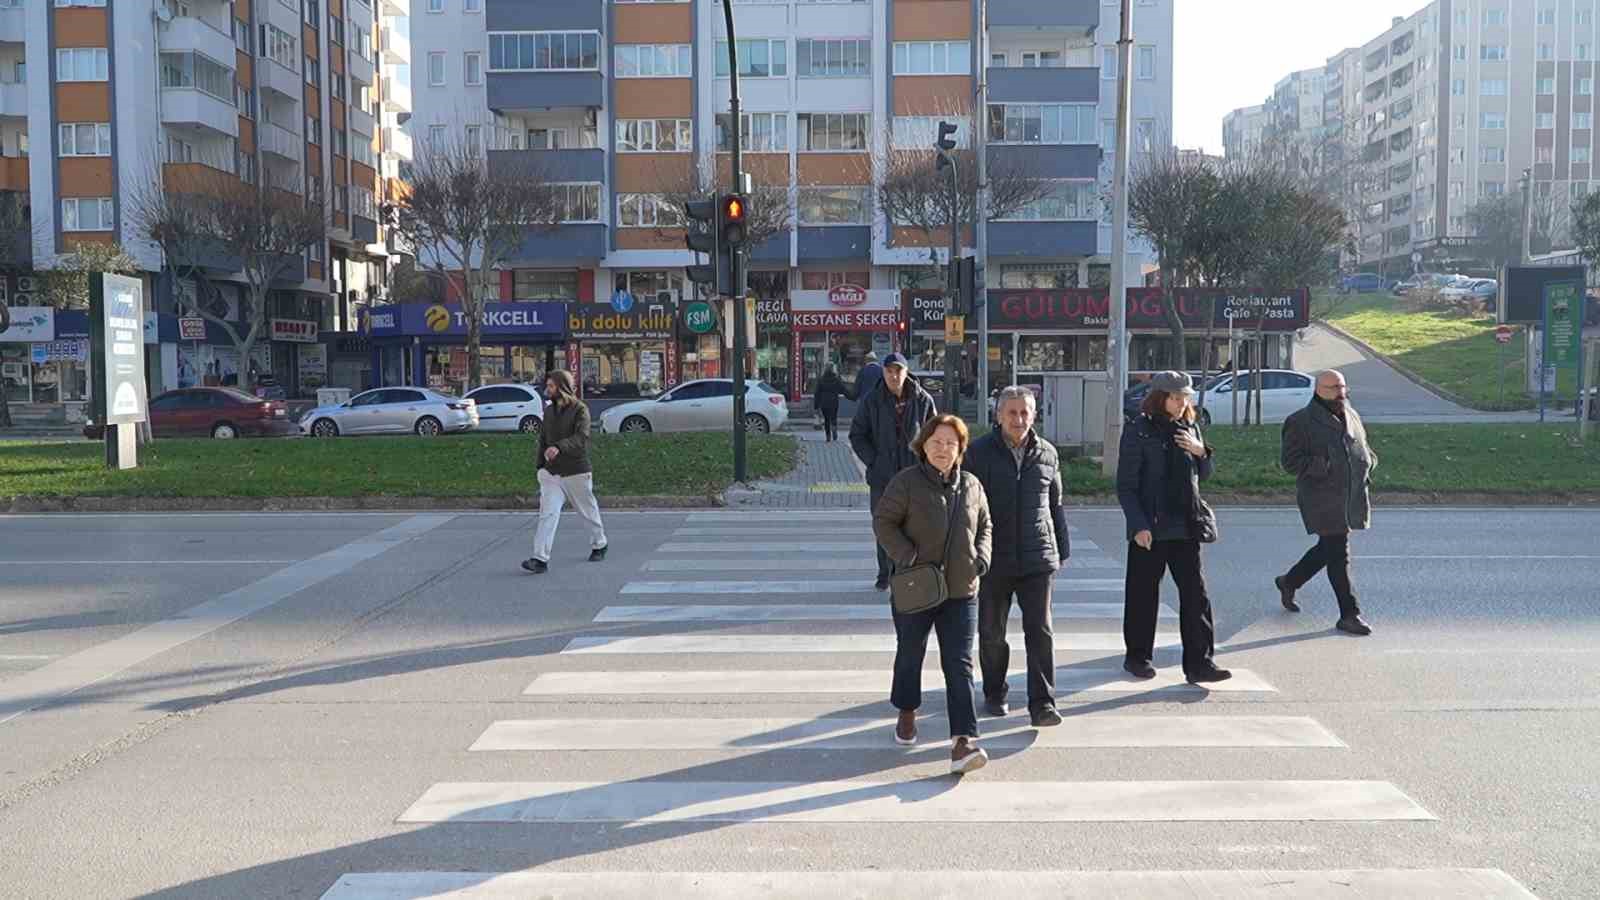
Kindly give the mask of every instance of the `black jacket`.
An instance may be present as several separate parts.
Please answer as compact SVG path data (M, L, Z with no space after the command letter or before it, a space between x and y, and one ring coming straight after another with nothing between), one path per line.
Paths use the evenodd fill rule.
M1343 422L1318 399L1313 399L1305 408L1289 416L1282 426L1281 465L1297 478L1297 501L1307 532L1318 535L1338 535L1369 528L1371 519L1370 496L1371 473L1377 466L1377 457L1371 448L1360 416L1347 404Z
M1068 527L1063 502L1064 484L1057 448L1030 432L1020 469L999 427L970 444L962 467L979 479L987 496L994 537L991 571L1004 576L1025 576L1057 570L1070 554Z
M909 446L923 424L938 414L933 398L908 374L903 391L909 395L903 420L896 424L896 399L882 382L858 402L849 432L851 448L866 467L866 480L874 490L881 491L900 470L921 462Z
M858 371L853 387L847 395L849 399L859 402L869 395L873 389L883 382L883 367L878 363L873 361Z
M840 398L848 393L848 389L839 376L835 373L826 373L819 381L814 393L814 403L817 410L830 413L837 413L839 406Z
M586 404L580 400L574 400L564 405L553 402L548 404L542 426L537 463L538 467L546 469L553 475L562 477L591 473L592 467L589 457L591 430L591 418ZM552 447L559 451L554 460L544 461L544 451Z
M1130 540L1139 532L1149 530L1157 540L1179 537L1188 531L1187 522L1177 522L1169 513L1167 480L1175 473L1169 472L1169 453L1172 443L1165 430L1148 416L1143 414L1124 427L1120 445L1117 479L1117 495L1125 515L1127 535ZM1198 483L1209 479L1213 470L1212 452L1208 445L1206 456L1193 462L1185 476L1196 478L1195 493L1199 493ZM1217 525L1214 514L1207 505L1198 533L1188 536L1203 540L1215 540ZM1197 425L1187 424L1187 428L1203 443L1203 438Z

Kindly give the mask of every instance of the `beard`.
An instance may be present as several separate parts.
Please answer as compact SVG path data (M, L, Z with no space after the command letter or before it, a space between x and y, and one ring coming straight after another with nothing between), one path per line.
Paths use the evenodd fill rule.
M1343 413L1348 405L1346 400L1339 398L1323 400L1334 412Z

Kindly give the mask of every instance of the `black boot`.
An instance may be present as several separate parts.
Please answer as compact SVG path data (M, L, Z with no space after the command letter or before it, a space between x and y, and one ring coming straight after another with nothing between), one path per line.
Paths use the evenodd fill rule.
M593 549L588 559L591 562L600 562L605 559L607 548L602 546L601 548Z
M1295 599L1296 590L1288 587L1284 576L1279 576L1273 581L1280 592L1280 601L1285 610L1292 612L1299 612L1302 610Z

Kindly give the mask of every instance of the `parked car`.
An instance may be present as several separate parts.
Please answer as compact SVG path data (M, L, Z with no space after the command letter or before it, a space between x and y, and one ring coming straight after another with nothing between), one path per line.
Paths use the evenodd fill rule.
M1446 301L1459 303L1471 301L1481 301L1492 304L1498 293L1498 283L1493 279L1456 276L1447 284L1440 289L1440 297Z
M464 398L476 403L479 419L477 429L481 431L513 431L536 435L541 434L544 403L538 387L525 384L498 384L480 387L466 394Z
M719 378L688 381L650 400L628 402L607 409L599 417L601 431L605 433L638 433L727 429L732 424L734 401L732 380ZM782 427L787 421L788 412L786 399L776 389L762 381L748 381L747 386L744 423L748 432L769 433Z
M286 405L281 401L261 399L231 388L197 387L164 392L148 402L152 437L192 437L207 436L218 439L230 439L238 437L285 437L299 434L299 429L289 417ZM92 440L103 440L104 426L91 422L84 425L83 436Z
M1354 273L1343 278L1338 285L1339 292L1344 294L1355 293L1371 293L1380 292L1390 289L1392 282L1374 273Z
M479 413L475 401L450 396L422 388L403 387L376 389L359 394L342 404L316 407L305 413L300 420L300 428L306 435L325 438L348 435L413 433L422 436L436 436L442 433L471 431L479 425Z
M1268 369L1261 372L1263 388L1261 392L1262 422L1281 422L1294 412L1306 406L1314 396L1314 379L1311 375L1291 370ZM1228 373L1217 376L1204 391L1204 408L1199 411L1201 425L1231 421L1234 391L1243 392L1252 389L1255 373L1242 371L1236 374ZM1251 398L1253 419L1253 392L1240 394L1241 403L1246 396ZM1245 418L1241 408L1240 421Z

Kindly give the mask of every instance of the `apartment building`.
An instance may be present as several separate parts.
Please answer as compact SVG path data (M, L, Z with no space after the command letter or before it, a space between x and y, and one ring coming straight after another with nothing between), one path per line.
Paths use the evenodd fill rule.
M1057 187L1047 199L987 227L987 282L993 290L1047 290L1109 283L1110 224L1101 203L1114 127L1118 7L1114 0L988 0L985 31L976 0L744 0L736 5L745 167L760 184L785 187L793 200L793 227L752 251L752 287L760 298L755 363L761 378L798 399L831 362L850 378L868 351L907 350L927 369L938 368L944 338L937 310L903 310L900 289L931 285L926 239L882 217L874 200L875 164L891 146L930 147L938 120L956 119L964 143L982 126L991 160L1023 157ZM565 303L567 329L506 336L483 377L526 377L558 362L580 372L588 395L626 394L727 371L719 339L679 334L674 310L689 295L680 211L666 199L715 169L725 185L730 137L728 55L721 3L705 1L527 3L510 0L416 0L414 39L416 113L409 126L421 154L432 141L484 146L491 168L527 158L568 187L569 219L556 229L532 231L499 288L505 301ZM1171 133L1172 0L1137 0L1134 109L1137 146L1156 147ZM1021 371L1104 368L1104 322L1036 322L1051 334L1024 341L1019 324L995 331L986 355L997 384ZM384 372L452 387L463 374L450 350L397 350ZM987 109L973 116L981 73L988 84ZM969 333L971 367L981 354ZM1134 266L1155 264L1146 251Z
M1237 160L1248 158L1259 149L1267 129L1268 119L1267 108L1265 103L1234 109L1223 118L1222 139L1225 160Z
M39 307L37 271L54 268L62 254L87 243L119 244L147 277L147 338L151 392L203 382L249 384L251 376L270 373L294 396L310 395L323 384L341 381L356 388L370 363L352 346L343 361L331 336L354 330L356 307L382 297L390 251L379 223L379 205L393 188L410 141L399 127L410 103L406 89L408 0L156 0L152 3L109 3L105 0L0 0L0 193L28 211L31 238L5 258L4 301L17 308ZM159 249L139 235L134 206L159 181L169 187L219 177L326 198L332 228L327 241L314 246L271 294L266 330L251 360L241 360L224 331L212 323L204 340L177 341L177 316L196 305L196 291L165 266ZM26 404L75 404L87 399L85 316L75 310L41 312L52 327L0 343L11 400ZM238 280L219 270L226 287L209 312L243 324Z

